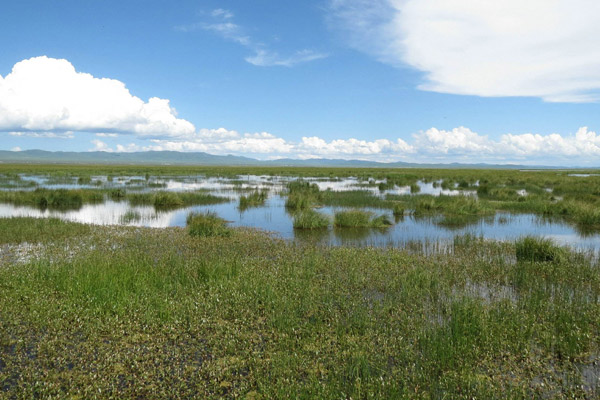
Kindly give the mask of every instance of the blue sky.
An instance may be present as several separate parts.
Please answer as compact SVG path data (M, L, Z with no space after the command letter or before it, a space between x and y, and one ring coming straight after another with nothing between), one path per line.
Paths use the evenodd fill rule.
M246 1L22 1L5 3L0 17L0 150L40 149L75 151L99 150L110 151L174 150L243 155L262 159L319 157L389 161L486 162L563 165L600 165L600 146L598 101L600 97L600 6L589 0L528 1L508 0L500 4L462 0L394 0Z

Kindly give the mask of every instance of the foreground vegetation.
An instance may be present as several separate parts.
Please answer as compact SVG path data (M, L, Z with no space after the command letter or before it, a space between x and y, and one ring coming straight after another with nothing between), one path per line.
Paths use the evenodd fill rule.
M452 254L420 255L398 249L354 248L327 248L283 242L258 231L231 228L225 236L202 228L225 225L212 214L190 215L188 228L160 229L88 226L48 219L0 218L0 398L330 398L335 399L428 398L596 398L600 393L600 276L597 262L541 239L524 238L516 243L490 242L468 236L456 237Z

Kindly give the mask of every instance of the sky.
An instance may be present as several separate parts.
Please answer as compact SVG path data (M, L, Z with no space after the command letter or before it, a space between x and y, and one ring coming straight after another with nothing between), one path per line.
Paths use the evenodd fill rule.
M381 161L485 163L570 166L600 166L600 65L600 4L597 0L325 0L198 0L192 1L82 0L32 1L5 2L0 13L0 150L117 151L175 150L240 155L260 159L295 158L359 159Z

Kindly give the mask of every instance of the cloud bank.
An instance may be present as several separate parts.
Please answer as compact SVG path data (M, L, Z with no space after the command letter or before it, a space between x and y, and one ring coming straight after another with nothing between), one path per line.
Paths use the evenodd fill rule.
M589 165L598 166L600 158L600 136L586 127L582 127L573 135L563 136L557 133L545 135L529 133L521 134L504 134L497 140L490 139L487 135L476 133L465 127L459 127L451 130L432 128L413 134L410 142L402 140L377 139L371 141L352 138L327 141L316 136L302 137L300 141L289 141L268 133L240 133L222 128L209 130L203 129L194 135L186 138L177 138L151 139L149 144L141 146L133 143L126 146L118 144L113 148L98 139L93 141L94 146L93 150L106 151L159 151L163 150L180 151L200 151L215 154L232 154L252 156L260 158L279 158L283 157L305 159L314 158L355 159L388 162L400 161L446 163L453 162L476 163L508 163L562 165Z
M424 90L446 93L492 97L499 96L534 96L549 102L588 102L600 100L600 2L593 0L509 0L497 1L451 0L332 0L330 4L332 25L343 31L352 46L373 55L381 61L399 66L411 66L424 73L424 81L419 87Z

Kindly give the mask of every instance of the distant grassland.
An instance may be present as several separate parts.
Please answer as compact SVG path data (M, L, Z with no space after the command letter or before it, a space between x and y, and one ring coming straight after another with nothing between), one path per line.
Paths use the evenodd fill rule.
M513 243L486 241L469 236L456 237L452 254L426 256L392 248L322 247L289 243L250 229L215 230L215 216L208 214L189 217L190 227L162 229L90 226L49 219L0 218L0 398L243 398L404 399L596 398L600 393L595 374L600 373L600 278L599 263L543 240L528 237Z

